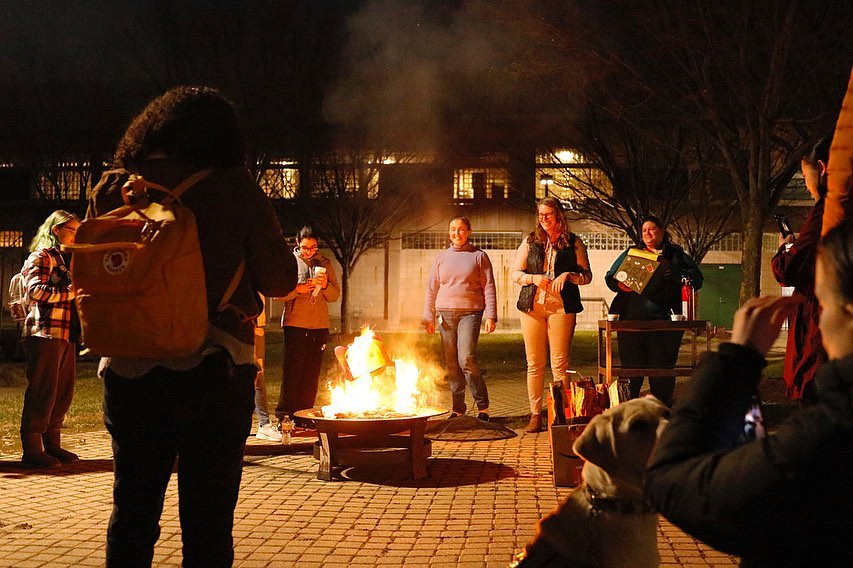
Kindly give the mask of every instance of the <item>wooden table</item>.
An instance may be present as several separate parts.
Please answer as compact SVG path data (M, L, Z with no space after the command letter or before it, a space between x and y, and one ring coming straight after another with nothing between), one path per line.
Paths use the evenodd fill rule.
M706 320L664 321L618 321L598 320L598 383L604 382L608 386L613 382L614 378L640 376L656 377L661 376L690 376L696 366L699 352L698 347L700 337L705 336L705 351L709 350L712 336L710 322ZM643 332L652 333L661 331L683 331L689 334L692 356L689 365L677 365L673 368L628 368L613 365L613 332Z

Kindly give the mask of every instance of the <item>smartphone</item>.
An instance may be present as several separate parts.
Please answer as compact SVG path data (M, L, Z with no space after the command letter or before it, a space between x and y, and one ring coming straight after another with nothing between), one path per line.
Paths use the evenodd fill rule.
M773 216L777 223L780 232L783 237L786 237L794 234L790 226L787 216L780 214L774 214Z
M766 434L763 415L761 409L761 402L757 397L753 397L750 407L745 414L742 440L744 443L765 438Z

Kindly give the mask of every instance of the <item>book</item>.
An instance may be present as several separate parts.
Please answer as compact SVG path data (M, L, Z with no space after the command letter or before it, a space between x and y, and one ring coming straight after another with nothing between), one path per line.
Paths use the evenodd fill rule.
M640 294L644 292L655 273L661 264L659 255L639 249L631 248L618 268L614 276L617 281L627 286L632 290Z

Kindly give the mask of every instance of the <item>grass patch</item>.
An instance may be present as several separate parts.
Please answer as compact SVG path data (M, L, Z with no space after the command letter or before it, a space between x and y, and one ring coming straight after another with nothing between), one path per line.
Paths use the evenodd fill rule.
M7 454L20 451L19 430L25 383L24 362L1 362L0 367L0 453ZM65 422L65 428L72 433L103 429L102 403L103 395L103 383L96 375L97 365L95 361L81 359L78 363L78 375L74 399ZM478 353L485 376L516 376L523 381L527 370L521 333L494 333L480 336ZM380 332L379 335L392 357L399 357L404 353L413 353L421 361L430 362L440 368L444 364L440 336L408 332ZM279 394L282 369L283 334L278 330L271 330L267 335L267 363L265 375L270 411L275 407ZM595 332L577 332L573 342L571 367L586 376L596 377L597 373L597 348ZM335 346L349 344L353 337L333 336L325 353L320 385L321 403L327 403L322 398L326 383L339 373L333 350ZM781 381L782 367L781 359L771 360L765 371L765 377L771 377L768 381ZM781 408L770 411L781 416L790 409ZM774 382L771 390L778 391Z

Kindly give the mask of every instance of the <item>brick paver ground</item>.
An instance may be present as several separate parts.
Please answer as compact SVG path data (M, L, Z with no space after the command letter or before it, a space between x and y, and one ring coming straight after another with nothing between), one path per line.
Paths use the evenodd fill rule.
M403 468L350 469L344 481L323 482L316 479L317 463L311 453L282 453L280 446L250 440L235 522L236 567L332 567L361 566L502 567L533 537L537 520L554 508L572 489L553 487L548 433L528 434L516 429L518 436L506 440L482 442L434 442L427 480L412 481ZM104 561L104 536L111 505L112 474L109 436L103 431L65 437L82 461L47 473L21 469L17 456L0 456L0 567L102 566ZM738 560L702 545L662 519L657 539L664 567L735 566ZM176 481L173 475L162 518L162 534L156 549L155 566L179 566L181 560ZM523 417L527 406L525 385L516 379L489 376L493 417Z

